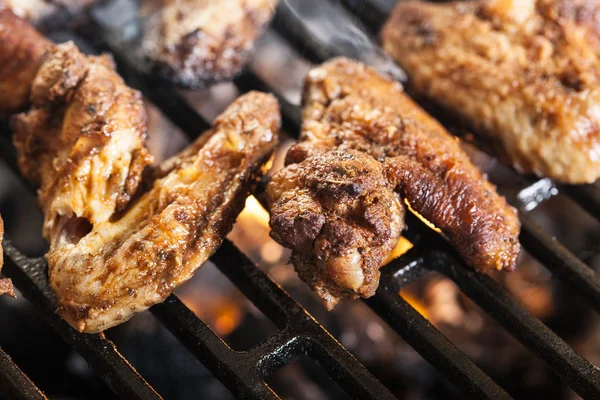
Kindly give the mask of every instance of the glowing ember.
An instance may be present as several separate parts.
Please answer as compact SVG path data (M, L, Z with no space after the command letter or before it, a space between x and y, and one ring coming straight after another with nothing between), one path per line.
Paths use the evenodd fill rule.
M385 261L384 264L385 265L404 254L413 247L412 243L407 240L406 238L402 237L401 237L396 246Z
M406 290L402 289L398 294L408 303L420 314L425 318L429 320L429 314L427 310L427 306L413 295Z

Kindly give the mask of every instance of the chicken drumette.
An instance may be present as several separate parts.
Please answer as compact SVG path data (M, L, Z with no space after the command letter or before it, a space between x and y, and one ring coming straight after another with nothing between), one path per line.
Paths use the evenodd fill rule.
M293 164L274 175L268 187L267 194L270 205L272 236L276 241L293 250L292 261L301 279L309 284L330 309L343 297L368 297L374 294L379 282L379 267L397 244L403 228L404 210L399 198L386 178L382 164L366 153L350 150L335 150L320 153Z
M328 308L332 308L341 297L367 297L373 294L378 282L378 270L398 238L402 223L403 210L390 191L395 190L418 212L442 230L468 263L479 270L513 270L519 250L518 236L520 227L516 212L474 166L455 139L404 94L400 85L381 76L373 69L346 59L336 59L312 70L307 77L304 96L304 119L300 142L289 150L286 160L287 167L275 174L267 190L274 239L293 250L292 259L302 278L310 284L325 301Z
M479 0L475 1L457 1L440 4L421 1L403 1L398 4L382 32L383 46L405 70L415 91L430 98L451 112L464 117L469 124L498 143L517 169L569 183L594 182L600 175L600 46L600 2L596 0Z

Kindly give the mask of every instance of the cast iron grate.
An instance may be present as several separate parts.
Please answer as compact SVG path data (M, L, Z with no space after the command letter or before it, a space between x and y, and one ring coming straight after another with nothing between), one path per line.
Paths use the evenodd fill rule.
M400 289L432 271L441 272L456 282L462 291L507 329L510 333L541 358L583 398L600 398L600 372L530 313L489 277L477 274L466 268L458 255L442 238L413 216L409 216L405 236L415 245L409 252L382 268L381 284L376 296L365 302L467 397L476 398L511 398L505 391L483 372L397 293ZM237 398L279 398L264 382L266 376L303 354L315 360L352 397L364 399L394 398L389 390L372 375L294 300L249 260L228 240L210 260L280 329L277 333L248 351L234 351L174 295L150 310ZM6 258L5 271L25 297L35 306L47 323L95 369L115 393L125 399L155 399L161 398L102 334L90 335L77 333L54 313L56 305L46 277L45 260L26 258L7 238L4 243ZM521 213L522 231L521 242L529 252L585 298L596 311L600 311L600 279L592 269L545 233L526 213ZM111 35L105 34L97 45L113 51L130 84L138 87L177 125L192 138L209 125L187 102L172 90L152 87L152 78L138 72L135 61L120 43L105 39ZM311 61L318 62L335 55L343 55L322 47L309 31L295 25L285 6L280 6L273 28ZM10 359L0 350L0 384L0 390L10 398L39 399L44 397ZM297 135L300 123L300 110L250 70L235 79L235 83L242 92L253 89L273 92L281 101L285 131ZM374 31L381 25L394 2L390 0L346 0L347 6L358 13L365 24ZM594 186L560 188L596 218L600 217L600 195ZM0 157L17 175L15 152L5 131L0 138ZM254 195L260 198L260 186Z

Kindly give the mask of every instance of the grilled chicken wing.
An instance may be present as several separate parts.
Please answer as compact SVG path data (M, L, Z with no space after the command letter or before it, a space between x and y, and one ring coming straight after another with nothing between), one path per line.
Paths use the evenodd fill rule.
M326 201L343 210L326 214L327 219L332 214L341 224L368 208L356 198L373 191L373 187L357 183L358 190L348 183L353 173L362 176L345 167L339 156L324 156L333 150L339 152L361 151L384 163L383 173L372 166L369 172L374 176L384 174L385 178L370 178L379 189L394 188L420 213L443 231L469 264L479 270L499 269L513 270L519 250L518 236L520 227L516 212L472 164L455 139L404 94L400 85L381 76L373 69L346 59L336 59L312 70L307 79L304 96L304 120L300 142L289 150L286 161L289 165L274 176L268 187L273 238L294 251L292 259L303 276L313 275L331 280L331 273L317 241L306 247L296 247L298 231L302 233L300 243L310 244L310 240L327 234L322 228L326 226L325 219L314 217L321 213L320 202ZM336 176L330 181L352 190L339 197L328 193L318 181L328 182L332 173ZM353 291L352 297L370 295L377 283L366 282L370 288L363 293L355 291L356 283L344 286L339 273L334 272L337 285ZM357 241L340 244L347 254L359 254L365 249ZM377 275L364 272L365 261L358 258L342 262L354 276L354 264L362 262L365 278ZM339 291L326 294L319 293L330 308L339 298ZM319 158L329 158L329 170L316 168ZM378 269L382 260L379 256L370 268ZM316 289L316 277L305 278ZM315 168L316 179L307 173L308 168ZM306 222L301 213L308 213L313 220ZM295 191L300 195L292 199L285 198ZM399 215L400 211L390 208L391 214ZM356 229L350 221L348 231ZM296 232L289 226L299 224ZM362 224L363 228L369 229L369 224ZM380 219L384 214L375 214Z
M145 52L156 64L156 71L161 75L181 86L191 88L201 87L214 82L231 78L244 66L256 41L272 17L277 0L146 0L145 13L150 13L155 10L159 10L155 16L148 19L145 25Z
M12 283L10 279L0 279L0 295L7 295L13 297L15 297L14 289ZM0 216L0 270L2 269L3 263L3 253L1 244L3 239L4 230L3 221Z
M404 210L391 184L387 181L382 164L366 153L350 150L334 150L317 154L296 164L292 164L273 176L267 190L267 198L270 205L272 235L278 242L292 250L292 261L301 279L308 283L324 301L328 309L332 309L342 297L369 297L374 294L379 282L379 268L396 245L403 229Z
M31 25L16 15L0 1L0 117L9 115L23 108L27 105L33 79L40 65L43 55L53 44L35 30Z
M567 183L594 182L600 175L600 34L600 2L596 0L480 0L434 4L422 1L405 1L399 3L382 31L383 46L407 72L415 91L431 98L452 112L461 115L475 128L489 135L502 146L516 168Z
M279 115L276 100L270 95L251 93L239 99L218 118L213 128L197 140L204 144L192 153L188 151L169 162L171 170L164 178L155 181L150 191L146 193L116 222L108 221L94 225L90 233L80 238L72 232L77 230L78 219L62 218L62 229L51 238L52 244L48 255L50 279L59 301L59 313L72 325L83 332L97 332L127 320L134 314L162 301L179 286L191 278L194 272L202 266L221 244L243 206L249 187L259 175L263 163L268 160L276 144L279 125Z
M108 57L86 57L69 43L55 47L45 60L34 81L32 92L33 110L14 118L15 143L19 152L19 163L26 177L40 185L39 198L45 214L44 233L50 244L48 259L50 282L59 302L59 314L80 331L97 332L117 324L163 300L177 287L189 279L220 245L242 207L249 185L257 176L261 166L271 153L277 140L279 117L276 100L268 95L251 93L236 101L194 145L161 167L162 178L154 182L150 190L135 201L130 201L139 183L142 171L151 159L144 145L145 117L140 94L125 86Z

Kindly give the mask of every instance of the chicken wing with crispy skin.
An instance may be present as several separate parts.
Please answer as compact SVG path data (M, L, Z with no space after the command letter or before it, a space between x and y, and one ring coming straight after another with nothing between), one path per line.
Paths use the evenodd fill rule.
M567 183L594 182L600 175L600 49L600 0L479 0L435 4L423 1L400 1L381 33L384 47L406 71L416 92L429 97L450 111L462 116L475 128L499 143L516 168Z
M335 150L320 153L291 165L274 175L267 189L267 198L270 205L272 235L275 240L292 250L292 261L301 279L308 283L324 301L328 309L332 309L342 297L369 297L374 294L379 282L379 268L396 245L403 229L404 210L392 185L387 181L382 164L366 153L352 150Z
M14 289L11 280L6 278L4 279L0 279L0 295L7 295L13 297L15 297ZM0 272L3 265L3 258L2 243L4 231L4 227L2 218L0 216Z
M202 87L215 82L231 78L244 66L257 39L273 16L275 6L278 0L145 0L144 13L158 12L145 23L145 52L155 63L155 70L169 80L183 87L194 88Z
M277 102L271 95L251 93L240 98L217 119L211 131L206 132L198 141L205 143L193 155L185 151L183 157L178 156L168 164L173 168L165 177L154 182L152 189L135 202L121 219L93 225L92 231L83 237L72 234L78 219L62 218L62 228L51 237L51 249L48 255L50 280L59 300L59 312L71 325L84 332L98 332L127 320L134 314L162 301L194 274L220 246L242 208L251 185L260 174L261 168L269 158L275 146L280 123Z
M77 216L93 225L108 221L116 211L124 208L138 187L143 169L153 160L145 147L146 131L146 116L140 93L127 87L116 71L110 56L89 57L82 54L72 42L54 46L46 56L33 82L31 90L32 110L16 116L11 120L20 169L27 179L39 186L38 194L40 203L45 216L44 235L49 240L64 228L60 225L67 219Z
M135 201L130 200L140 181L142 170L151 161L144 144L145 134L145 115L139 93L128 88L116 73L109 57L85 57L69 42L56 47L45 60L34 81L32 92L33 110L14 118L15 141L19 154L19 164L26 177L40 185L39 198L45 214L44 233L50 244L48 258L50 282L58 300L59 314L80 331L97 332L115 325L163 300L196 271L220 245L243 205L249 186L259 174L262 164L270 155L276 143L279 126L279 115L276 100L268 95L251 93L235 102L198 141L202 146L193 146L163 165L161 179L155 181L150 190Z
M519 250L518 236L520 227L516 212L474 166L455 139L404 94L400 85L381 76L373 69L348 59L336 59L311 70L305 84L303 122L300 142L289 150L286 161L288 166L274 176L268 187L273 236L276 240L295 251L292 258L298 270L314 288L314 281L329 274L318 240L296 249L296 232L306 232L303 243L327 234L322 228L326 226L323 218L313 217L321 212L318 206L324 199L342 210L333 214L342 224L369 208L356 203L363 192L358 189L339 198L322 189L328 187L310 182L329 181L328 174L333 174L332 182L348 188L353 174L361 175L345 167L339 156L328 155L334 148L336 152L362 151L385 165L383 169L370 168L372 186L356 185L370 192L377 188L395 188L414 209L442 230L468 263L479 270L513 270ZM364 249L358 240L347 244L340 241L347 254L360 254ZM307 170L319 164L319 159L329 159L329 170L315 169L316 178L311 178ZM323 296L329 308L339 299L339 291ZM351 293L352 297L371 295L376 284L369 283L369 291ZM348 235L361 235L351 223L345 226ZM379 256L368 268L377 270L384 257ZM304 213L311 215L312 220L296 219ZM291 200L285 197L295 191L300 194ZM351 267L354 261L365 263L358 258L344 264ZM289 226L299 224L295 234ZM363 228L369 229L369 224L360 223ZM337 272L336 283L342 283ZM364 276L377 276L363 271ZM382 173L386 178L374 178ZM374 213L380 219L384 214ZM396 215L402 213L389 209Z
M33 79L40 65L43 55L53 44L34 29L29 23L17 16L0 1L0 117L4 117L20 110L27 105Z

